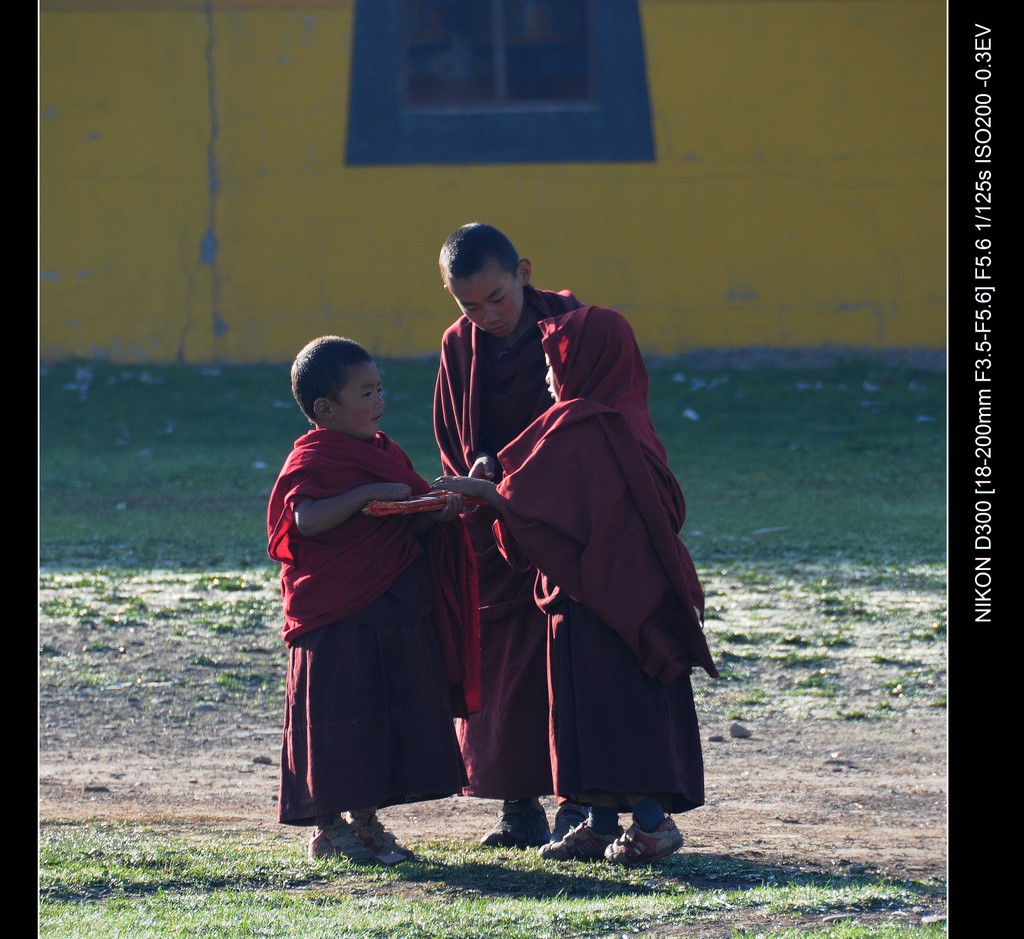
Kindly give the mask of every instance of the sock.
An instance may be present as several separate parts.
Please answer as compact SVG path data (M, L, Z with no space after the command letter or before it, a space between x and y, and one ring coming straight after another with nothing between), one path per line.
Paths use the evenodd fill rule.
M346 820L359 825L367 824L373 821L376 815L376 808L372 806L368 808L357 810L351 810L344 815Z
M663 821L666 815L659 800L654 796L647 796L632 805L633 818L640 829L648 833L654 832Z
M599 834L609 834L615 829L618 824L618 812L616 808L591 805L589 810L588 821L589 827Z

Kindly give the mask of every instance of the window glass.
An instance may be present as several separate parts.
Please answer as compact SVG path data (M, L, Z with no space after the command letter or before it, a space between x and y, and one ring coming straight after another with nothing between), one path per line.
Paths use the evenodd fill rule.
M493 102L496 97L492 4L487 0L407 0L404 33L406 72L406 103L411 106Z
M402 35L405 70L405 102L408 107L456 106L514 106L525 103L586 101L590 97L587 28L587 0L405 0Z
M356 0L345 156L347 165L451 164L651 160L655 159L639 0Z
M588 80L589 70L586 14L586 2L582 0L505 0L506 18L506 51L508 95L510 101L584 100L589 97Z

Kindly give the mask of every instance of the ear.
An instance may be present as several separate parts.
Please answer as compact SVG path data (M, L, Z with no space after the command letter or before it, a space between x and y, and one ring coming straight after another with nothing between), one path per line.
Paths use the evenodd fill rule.
M529 284L532 270L531 261L527 258L521 258L517 268L517 274L521 284Z
M314 414L318 421L330 418L332 411L332 402L328 399L324 397L318 397L314 402L313 408Z

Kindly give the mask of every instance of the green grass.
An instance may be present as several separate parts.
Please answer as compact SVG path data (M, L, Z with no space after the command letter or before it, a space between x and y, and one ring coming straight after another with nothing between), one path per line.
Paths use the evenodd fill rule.
M734 368L698 373L678 359L651 363L651 409L689 503L685 539L699 565L815 560L903 570L919 563L944 561L944 376L855 359L815 370ZM40 552L43 565L92 565L189 566L200 570L265 564L264 516L269 489L292 443L307 428L290 395L287 366L204 367L127 367L78 363L47 368L40 378ZM430 360L380 362L387 395L384 429L408 451L421 475L430 480L440 470L429 416L436 365Z
M103 822L89 826L54 824L44 826L41 934L50 937L228 937L411 937L431 939L496 936L505 939L691 935L684 926L714 920L737 937L769 934L743 925L768 917L793 924L792 936L869 939L945 936L941 922L911 929L897 925L901 918L926 919L945 893L941 883L899 883L862 870L823 875L705 855L671 858L655 867L623 869L605 865L543 861L532 852L486 849L468 842L432 841L416 844L417 859L391 869L357 867L343 860L311 867L297 844L243 828L208 829L197 837L166 827Z
M680 360L651 362L651 411L688 500L685 535L707 591L707 632L723 678L693 680L699 711L705 719L880 721L945 708L945 389L942 375L853 358L813 369L723 367L699 370ZM167 711L161 695L173 691L191 704L189 732L249 712L277 722L284 676L276 572L265 554L265 503L278 469L305 424L289 393L287 366L140 368L70 362L40 374L40 733L48 733L47 700L69 694L86 703L128 694L134 714L110 720L112 739L140 715ZM687 939L711 923L732 939L927 939L945 935L945 923L926 918L945 901L945 886L840 869L834 875L757 865L694 851L641 870L545 863L527 853L485 851L468 842L415 844L421 858L392 870L310 866L296 840L245 828L213 827L189 831L140 823L94 822L40 825L40 935L47 937L304 937L592 937L651 936ZM430 421L433 361L379 362L388 397L385 426L428 480L439 470Z

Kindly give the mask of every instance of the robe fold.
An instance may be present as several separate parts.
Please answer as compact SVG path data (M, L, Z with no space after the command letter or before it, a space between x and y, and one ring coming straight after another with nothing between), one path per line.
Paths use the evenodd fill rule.
M621 413L584 398L556 404L502 451L499 459L509 469L498 488L508 505L495 525L496 540L517 567L528 560L542 572L541 603L545 605L564 594L589 608L620 635L644 671L654 679L670 680L698 666L717 677L702 627L703 595L691 557L666 513L659 486L644 454Z

